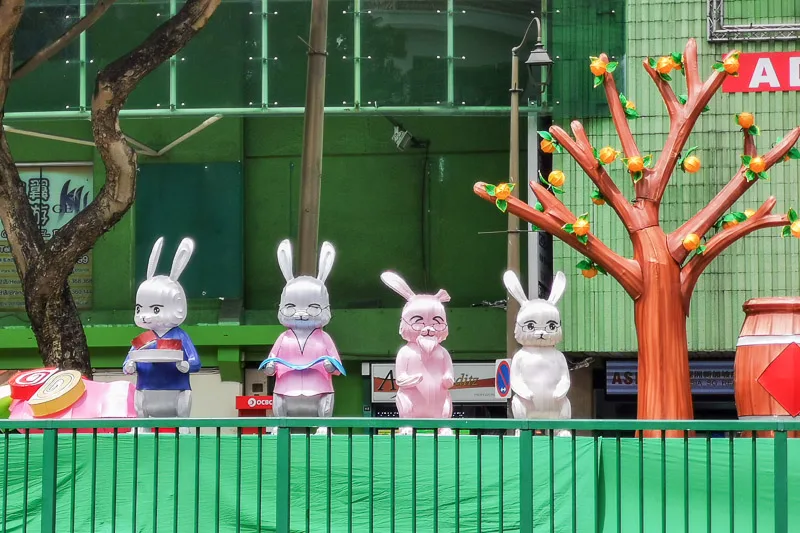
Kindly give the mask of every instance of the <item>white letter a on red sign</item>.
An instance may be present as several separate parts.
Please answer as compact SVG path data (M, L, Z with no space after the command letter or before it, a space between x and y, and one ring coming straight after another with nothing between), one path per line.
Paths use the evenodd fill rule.
M752 77L749 84L749 88L754 89L758 89L762 83L768 83L771 88L780 88L780 83L771 61L769 58L759 58Z

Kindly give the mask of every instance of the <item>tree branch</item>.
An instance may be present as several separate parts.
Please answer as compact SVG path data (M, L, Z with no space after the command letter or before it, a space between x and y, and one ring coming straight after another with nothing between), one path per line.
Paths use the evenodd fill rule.
M689 252L683 247L682 242L686 235L694 233L702 237L711 229L714 224L748 189L756 184L759 180L748 181L745 176L746 168L741 166L736 174L711 201L690 219L674 231L668 237L668 244L672 257L680 264L685 260ZM773 148L763 157L767 170L783 158L800 138L800 126L788 133L784 139ZM748 133L744 132L745 143L744 148L744 154L753 156L757 154L753 138Z
M578 241L575 235L566 232L562 227L565 223L572 223L577 218L549 191L534 181L531 186L545 210L541 212L512 196L507 199L507 212L539 227L559 239L599 265L618 281L633 299L637 299L643 291L643 279L639 264L617 254L591 233L588 234L588 241L585 245ZM474 192L483 199L490 202L495 201L486 192L485 183L479 182L474 185Z
M126 140L119 123L119 113L130 94L143 79L190 42L193 37L205 27L221 0L187 0L179 12L158 28L137 48L107 66L98 74L92 104L92 124L95 143L106 168L106 181L95 200L68 223L47 243L43 260L38 262L37 274L42 296L59 289L69 274L78 258L89 250L101 235L118 222L131 206L135 196L137 156Z
M648 59L643 60L643 67L653 80L657 87L664 101L671 122L675 122L681 112L681 105L676 96L672 88L667 81L661 78L659 73L649 65Z
M116 0L98 0L90 12L74 24L62 35L54 41L39 51L15 69L12 76L12 80L16 80L28 74L62 50L75 38L88 29L107 11Z
M616 185L605 169L594 157L593 148L580 121L573 121L571 125L576 140L572 139L568 133L558 126L552 126L549 130L553 136L567 151L580 166L600 191L608 203L616 213L630 233L644 227L643 222L631 205L629 201Z
M787 215L770 215L776 203L776 199L771 195L749 219L742 222L730 229L724 230L710 239L703 253L695 256L682 270L681 275L682 296L686 313L688 315L692 293L701 274L711 262L733 243L752 232L760 229L784 226L789 224Z
M639 154L639 150L632 135L629 123L621 102L619 98L619 93L616 87L615 81L612 73L605 72L603 86L614 124L618 134L624 153L626 157L631 157ZM604 53L599 56L602 61L608 62L610 58Z

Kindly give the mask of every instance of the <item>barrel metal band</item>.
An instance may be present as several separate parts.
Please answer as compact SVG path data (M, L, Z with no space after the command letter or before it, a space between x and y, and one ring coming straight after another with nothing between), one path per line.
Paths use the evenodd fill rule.
M738 338L737 347L742 346L774 345L788 345L794 343L800 344L800 335L769 335L759 336L744 336Z

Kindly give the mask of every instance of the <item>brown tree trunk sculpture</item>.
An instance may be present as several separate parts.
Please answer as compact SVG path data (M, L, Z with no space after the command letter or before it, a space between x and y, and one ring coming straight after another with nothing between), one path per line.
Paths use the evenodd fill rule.
M142 80L164 62L185 47L196 34L203 29L222 0L187 0L179 12L158 28L137 48L102 69L98 74L92 102L92 128L95 145L105 165L106 181L95 199L46 242L42 238L2 127L4 107L10 84L50 58L102 16L115 0L99 0L89 13L60 37L14 70L12 58L13 39L24 7L24 0L0 0L0 215L22 283L26 307L42 359L45 365L77 370L91 378L91 368L86 340L78 312L70 292L67 279L78 259L90 250L97 240L123 217L134 201L137 170L137 155L128 144L119 124L119 114L128 97Z
M784 215L771 214L777 200L770 196L760 208L749 216L743 214L725 229L709 237L705 245L699 246L699 240L716 227L737 200L759 180L758 175L784 159L800 157L794 146L800 136L800 128L796 128L762 157L764 168L745 162L732 180L697 214L669 235L660 227L659 210L666 187L681 159L681 152L698 118L727 75L734 74L738 68L738 52L731 52L706 81L702 82L698 68L696 41L689 40L683 55L675 54L661 59L684 70L689 94L678 98L663 75L662 63L646 60L642 64L656 84L665 102L671 125L663 150L652 168L644 168L638 176L629 168L634 179L635 199L630 201L619 189L606 170L580 122L572 122L573 137L556 125L548 130L553 143L562 146L580 166L597 187L602 197L621 219L632 241L635 256L631 259L616 254L592 234L578 236L571 225L578 219L555 195L550 187L534 181L530 184L540 203L538 210L512 196L500 200L494 187L481 182L474 185L475 193L487 201L496 202L509 213L541 228L577 250L619 282L633 300L639 350L638 419L680 420L693 418L689 372L686 322L693 290L700 275L710 262L735 241L757 229L784 226L784 235L791 233L789 226L797 218L794 211ZM612 73L607 70L596 79L598 84L602 83L624 154L628 161L641 154L631 133L624 103L617 90ZM744 124L744 156L757 157L753 136L758 130ZM604 53L598 60L605 66L609 62ZM657 436L659 432L645 432L649 436Z

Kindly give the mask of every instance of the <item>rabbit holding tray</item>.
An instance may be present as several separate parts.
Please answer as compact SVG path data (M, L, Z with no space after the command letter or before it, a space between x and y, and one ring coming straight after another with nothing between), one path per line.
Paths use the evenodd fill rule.
M570 377L566 357L554 347L562 340L561 318L556 304L565 291L566 279L562 272L557 272L548 299L528 299L514 271L507 271L502 278L508 291L520 304L521 308L516 318L515 338L521 347L513 356L510 372L510 385L513 392L512 405L513 416L517 419L571 419L571 404L567 397L570 386ZM570 436L570 431L562 430L555 432L559 436Z
M329 296L325 283L331 271L335 257L335 250L330 243L324 242L321 247L317 277L307 276L293 277L291 244L288 239L280 243L277 254L280 268L286 282L282 293L278 316L280 323L288 329L278 337L268 357L260 366L268 376L275 376L275 386L273 392L273 413L279 417L331 417L333 412L334 395L332 376L345 373L336 346L331 338L322 328L328 324L331 318ZM316 433L325 434L327 429L321 426Z
M139 418L156 417L172 417L189 418L191 414L192 395L189 374L200 370L201 363L196 349L186 332L179 327L187 317L186 294L178 279L186 267L194 251L194 243L189 237L182 240L175 255L169 276L154 275L160 257L164 240L161 236L154 245L148 263L146 280L140 285L137 292L134 322L138 327L148 330L134 339L123 366L123 372L128 375L137 374L135 398L135 409ZM179 360L160 361L154 356L165 351L176 353ZM148 357L150 349L159 350L152 352L154 357Z

